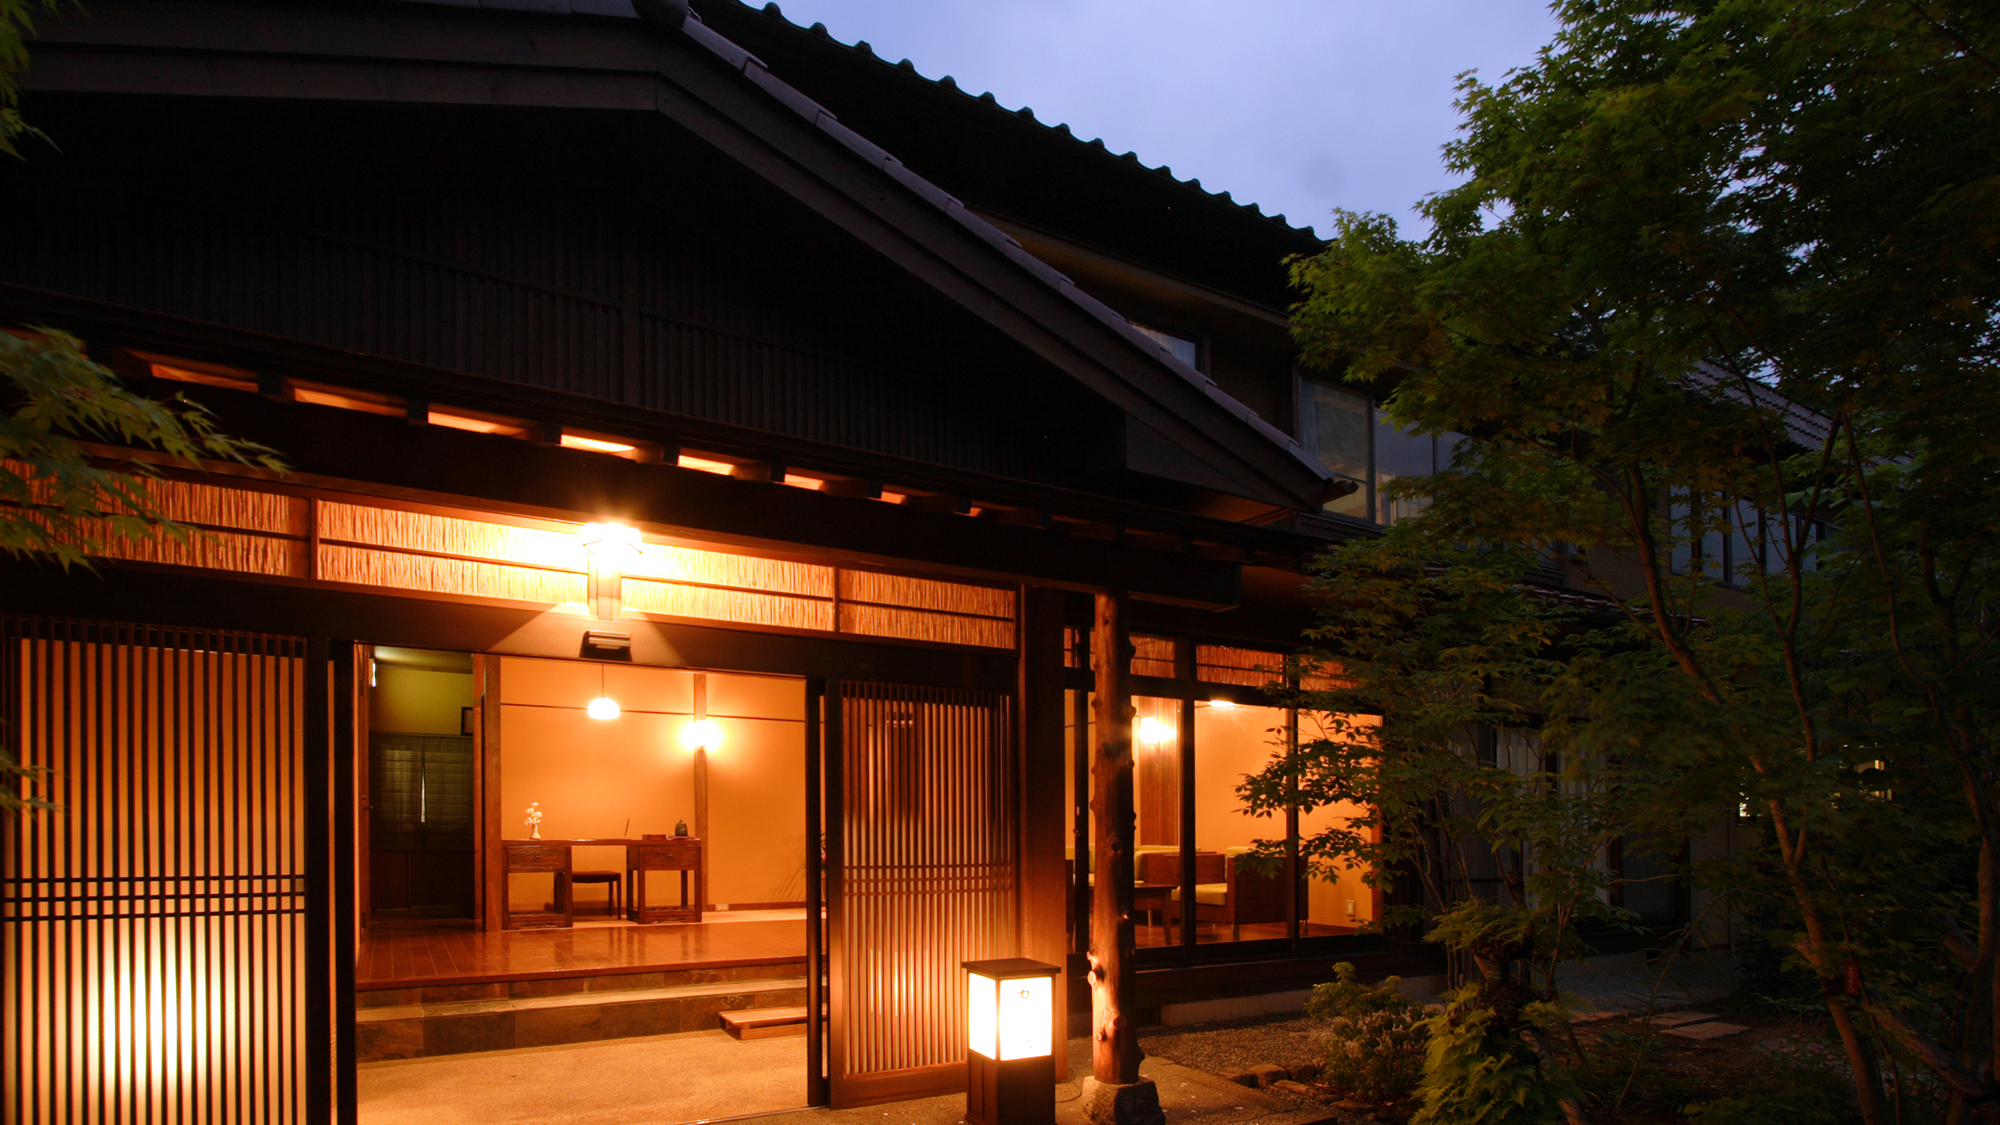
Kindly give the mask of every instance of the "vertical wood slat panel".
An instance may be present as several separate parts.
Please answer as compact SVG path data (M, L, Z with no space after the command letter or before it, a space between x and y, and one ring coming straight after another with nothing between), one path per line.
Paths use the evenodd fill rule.
M844 682L837 693L841 747L838 995L833 1081L957 1064L963 1060L966 999L962 962L1011 955L1015 945L1014 795L1010 780L1012 707L1004 694Z
M304 827L299 785L305 673L304 642L288 637L0 616L0 734L23 764L51 771L39 789L62 806L7 819L0 865L0 1115L8 1122L289 1122L303 1119L301 965L305 880L299 860Z

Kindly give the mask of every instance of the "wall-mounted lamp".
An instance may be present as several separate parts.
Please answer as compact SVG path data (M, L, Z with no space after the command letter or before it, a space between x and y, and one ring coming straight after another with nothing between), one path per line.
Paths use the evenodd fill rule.
M720 726L712 720L703 718L691 721L682 728L680 738L683 748L690 752L701 750L712 750L718 748L723 740L723 732Z
M588 600L593 615L602 620L614 620L617 616L621 598L622 568L628 560L638 557L641 552L641 538L638 530L621 524L603 522L584 525L580 538L590 557Z
M1054 1090L1055 1084L1053 1020L1057 966L1019 958L963 963L968 973L968 1055L967 1120L975 1125L1049 1125L1054 1119Z
M1209 706L1214 709L1221 710L1233 709L1236 705L1235 701L1217 698L1208 701Z
M1135 732L1137 740L1142 744L1151 745L1172 741L1175 733L1171 726L1155 718L1149 716L1140 719Z

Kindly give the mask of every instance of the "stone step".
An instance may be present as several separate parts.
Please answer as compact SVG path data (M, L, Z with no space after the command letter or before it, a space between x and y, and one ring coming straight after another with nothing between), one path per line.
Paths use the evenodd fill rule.
M556 995L444 1001L357 1010L357 1060L368 1062L592 1041L721 1028L721 1013L804 1005L806 980L797 977L681 985L663 988L604 990Z
M685 986L800 978L807 974L803 958L760 964L713 965L682 968L658 968L601 972L524 973L516 977L498 976L478 981L370 983L356 988L357 1009L395 1008L466 1001L516 999L612 991L637 991Z

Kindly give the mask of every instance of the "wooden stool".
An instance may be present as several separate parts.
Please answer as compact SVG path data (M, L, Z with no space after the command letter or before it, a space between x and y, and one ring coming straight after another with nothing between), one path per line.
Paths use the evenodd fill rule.
M575 871L569 876L572 887L581 884L603 884L607 886L607 900L609 913L614 919L622 915L622 874L615 871Z

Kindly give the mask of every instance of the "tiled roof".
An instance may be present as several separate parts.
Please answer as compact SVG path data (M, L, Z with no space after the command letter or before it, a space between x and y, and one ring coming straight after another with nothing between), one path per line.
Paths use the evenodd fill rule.
M1121 160L1158 174L1186 188L1192 195L1226 204L1307 238L1317 238L1312 229L1293 226L1282 213L1266 215L1255 201L1237 203L1227 190L1212 192L1203 187L1198 178L1178 179L1168 165L1150 166L1134 152L1112 153L1103 139L1097 137L1084 142L1065 122L1041 122L1029 105L1008 108L990 91L975 95L958 85L952 76L944 75L934 79L926 79L939 87L991 108L994 113L1012 115L1028 122L1040 125L1051 134L1064 138L1107 159ZM906 58L893 63L875 53L870 43L863 39L848 45L833 37L824 24L816 22L803 30L878 63L923 78L913 62ZM789 27L799 28L784 17L778 2L767 2L760 9L765 15L786 21ZM741 0L718 0L744 7L754 7Z

